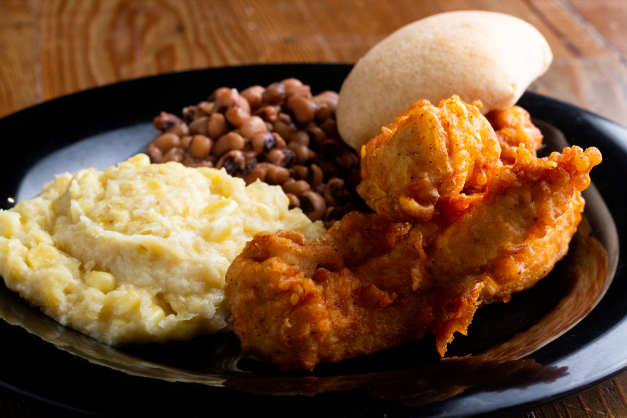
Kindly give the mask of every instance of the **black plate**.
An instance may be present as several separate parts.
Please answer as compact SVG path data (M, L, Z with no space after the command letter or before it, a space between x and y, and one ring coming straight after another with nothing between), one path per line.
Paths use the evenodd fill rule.
M476 355L472 357L438 361L430 337L370 357L317 367L314 373L298 372L285 373L240 352L236 338L231 333L202 337L189 342L113 349L56 324L0 284L0 350L0 386L17 393L76 412L107 416L203 416L213 414L272 414L278 416L458 416L509 413L551 402L596 384L627 368L627 278L617 241L627 238L627 197L620 186L627 175L627 129L582 109L528 92L518 103L529 111L546 134L547 152L569 144L599 147L605 161L591 172L594 185L584 193L587 201L583 231L591 231L593 239L580 232L571 245L569 255L535 288L515 296L511 303L490 305L479 310L466 338L459 335L448 351L452 355ZM179 114L181 107L204 100L212 90L223 85L241 89L254 84L264 85L293 76L312 86L312 91L338 90L351 67L346 65L273 65L210 69L145 78L97 88L56 99L1 119L0 208L12 206L8 198L31 198L54 173L92 166L105 167L140 151L156 132L149 122L161 110Z

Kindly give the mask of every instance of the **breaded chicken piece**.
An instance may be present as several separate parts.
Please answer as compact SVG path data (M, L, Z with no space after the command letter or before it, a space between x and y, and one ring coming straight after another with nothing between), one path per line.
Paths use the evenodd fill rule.
M535 156L542 143L543 136L539 129L532 122L529 113L524 109L518 106L513 106L503 110L494 110L488 113L486 117L496 132L496 135L500 144L501 150L500 158L503 164L510 165L514 163L519 144L523 144L528 151Z
M234 260L226 275L226 294L232 314L231 324L245 351L253 350L262 359L269 360L284 370L297 368L312 369L319 361L332 362L375 353L404 342L420 338L428 332L436 336L438 351L443 355L455 332L465 333L477 307L482 290L489 280L501 286L516 281L521 270L533 269L538 276L542 269L532 260L518 256L520 250L547 236L560 225L559 220L571 207L571 202L589 183L588 173L592 167L600 162L600 153L594 147L585 151L575 147L543 159L533 158L523 145L515 165L503 169L489 181L485 195L457 219L444 228L435 222L393 223L376 214L351 213L338 222L323 236L308 243L302 235L295 233L258 234L246 247L243 253Z
M420 220L429 222L438 208L449 205L451 201L463 199L466 195L459 195L465 189L483 189L488 179L502 166L499 157L501 152L497 137L489 123L479 111L481 103L465 104L457 95L442 101L437 108L426 100L420 101L398 116L396 120L387 127L382 128L382 133L370 141L362 150L361 170L362 180L357 190L370 208L387 219L395 222Z

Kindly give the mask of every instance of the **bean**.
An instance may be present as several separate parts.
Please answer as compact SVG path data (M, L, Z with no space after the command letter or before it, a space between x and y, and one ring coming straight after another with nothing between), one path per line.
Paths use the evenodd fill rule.
M185 153L183 149L179 148L171 148L164 156L162 160L162 162L182 162Z
M216 165L216 168L219 169L224 168L229 175L234 176L239 172L244 171L246 166L246 162L244 157L241 152L237 150L229 151L229 152L222 156Z
M275 137L269 133L261 133L254 136L251 141L252 149L258 153L261 154L267 153L275 147L276 143Z
M228 87L220 87L213 91L208 98L208 101L213 102L215 102L216 98L219 96L232 89Z
M154 146L148 146L146 152L146 153L150 158L151 162L154 164L160 163L163 157L163 155L160 149Z
M189 134L189 130L188 126L184 123L179 123L175 125L174 125L166 130L167 133L172 133L180 137L184 136Z
M194 136L188 135L185 136L181 137L181 148L185 150L187 150L189 147Z
M295 156L296 162L300 164L304 164L308 161L316 157L316 153L307 147L307 146L292 142L287 147L294 152Z
M188 125L190 123L200 115L201 111L197 106L189 106L184 108L182 112L183 118Z
M315 159L315 164L320 167L324 175L324 179L330 179L337 176L337 169L336 165L332 162L328 160L319 157Z
M193 134L208 135L208 124L209 118L206 116L201 116L192 121L189 125L189 133Z
M286 95L286 90L284 85L280 83L273 83L268 86L262 95L262 102L266 104L275 105L280 105L284 102Z
M214 105L214 103L213 102L209 102L203 101L197 105L200 110L206 115L211 115Z
M308 134L310 139L310 143L314 142L312 148L319 149L322 144L327 138L326 134L319 126L314 126L307 129Z
M310 138L308 134L306 132L302 131L297 131L292 137L291 143L296 143L300 145L303 145L308 147L310 144Z
M234 132L229 132L218 139L218 140L213 147L212 152L213 156L220 157L225 153L232 150L241 150L245 147L245 142L243 138L238 134Z
M318 165L314 164L309 165L309 170L308 175L306 180L309 182L313 189L319 185L323 182L323 173L321 169Z
M320 128L326 133L327 137L337 139L341 139L337 130L336 121L331 118L327 118L320 126Z
M236 102L235 106L241 109L250 116L251 110L251 108L249 102L245 99L247 98L240 96L242 95L238 95L236 98Z
M338 93L331 91L325 91L313 97L312 99L317 105L321 107L325 107L331 111L334 115L335 113L339 99Z
M338 166L344 169L350 169L357 166L359 164L359 160L356 154L346 149L345 148L335 160Z
M251 116L241 125L240 129L240 133L244 138L251 139L258 134L266 134L267 132L266 126L263 120L258 116Z
M294 173L294 177L299 180L306 180L309 174L309 168L303 165L295 165L293 168Z
M153 125L158 129L164 131L169 128L177 124L182 123L182 120L176 116L165 112L161 112L158 116L153 119Z
M268 168L266 176L266 181L272 184L282 184L290 178L290 174L288 170L282 167L277 166L272 164L268 164Z
M287 167L293 164L295 160L295 155L291 150L285 149L274 149L268 153L266 157L268 161L272 164L283 167Z
M248 88L241 92L241 96L243 96L248 102L252 111L256 110L261 106L262 100L262 96L265 90L265 88L261 86L257 85L258 86L252 86Z
M151 145L159 149L163 153L161 154L165 154L171 149L180 146L180 139L177 135L170 133L166 133L156 137L151 143Z
M191 167L207 167L212 168L213 166L212 162L205 160L200 160L190 157L185 157L182 162L184 166Z
M338 156L342 154L345 150L344 145L340 142L334 139L327 139L321 144L320 150L323 155L330 160L334 160Z
M277 120L274 124L274 132L278 133L283 138L289 141L291 140L293 135L297 132L297 128L292 122L290 116L284 113L280 113Z
M300 206L303 211L312 221L316 221L321 219L324 215L326 210L326 203L324 199L318 193L311 191L307 191L299 197L300 202Z
M335 206L340 206L347 197L347 193L344 180L336 177L328 181L324 197L328 205Z
M247 184L251 184L257 180L264 181L266 177L270 164L266 163L259 163L246 175L243 177L246 183Z
M280 112L280 106L274 106L268 105L262 107L257 110L254 114L260 117L265 121L274 124L277 120L278 116Z
M205 159L209 154L211 150L212 145L212 141L208 137L201 135L194 135L191 144L189 147L189 153L193 158L201 160Z
M278 133L274 132L272 132L272 136L274 137L275 141L275 148L280 149L285 149L287 146L286 142Z
M285 90L286 96L290 96L298 89L303 86L303 83L299 80L295 78L290 78L283 80L279 83L284 86Z
M300 96L291 96L287 101L286 106L293 114L297 122L302 124L306 124L310 122L314 119L315 113L318 107L314 102L304 97Z
M213 113L209 119L208 124L208 133L211 138L219 138L225 134L229 131L228 125L227 125L225 116L220 113Z
M238 128L250 117L250 114L245 112L244 110L236 106L227 109L225 113L226 119L234 126Z
M306 192L311 190L310 185L306 181L302 180L297 181L291 178L285 182L281 186L285 193L291 193L299 196Z
M286 193L287 198L288 196L289 204L289 209L300 207L300 202L299 197L291 193Z
M228 109L233 107L237 105L237 99L239 95L236 89L217 89L215 100L212 112L215 113L223 113Z
M322 106L318 107L314 115L316 120L320 121L324 121L329 118L331 117L331 110L325 106Z

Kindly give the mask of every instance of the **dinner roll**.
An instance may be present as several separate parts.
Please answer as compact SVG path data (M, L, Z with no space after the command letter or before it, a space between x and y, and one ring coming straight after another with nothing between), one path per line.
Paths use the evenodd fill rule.
M382 127L394 121L397 115L419 100L426 99L435 104L455 94L466 102L479 100L483 103L482 114L494 109L503 109L515 104L528 85L547 70L552 60L550 47L540 32L527 22L512 16L493 12L477 11L459 11L435 15L410 24L398 30L376 45L358 61L341 88L337 112L337 124L341 137L356 150L380 133Z

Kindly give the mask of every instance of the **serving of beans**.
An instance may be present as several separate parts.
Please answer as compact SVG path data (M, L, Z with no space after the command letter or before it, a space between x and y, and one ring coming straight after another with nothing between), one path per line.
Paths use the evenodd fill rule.
M257 180L281 186L290 201L290 207L300 207L312 221L323 220L327 228L347 213L365 206L355 189L360 180L359 158L356 153L340 139L336 126L335 112L339 94L328 90L312 97L310 86L292 78L266 86L253 86L241 91L225 87L218 88L203 102L183 109L182 118L162 111L153 121L154 126L163 132L148 144L146 151L153 163L178 162L190 167L207 167L224 168L230 175L242 178L249 184Z

